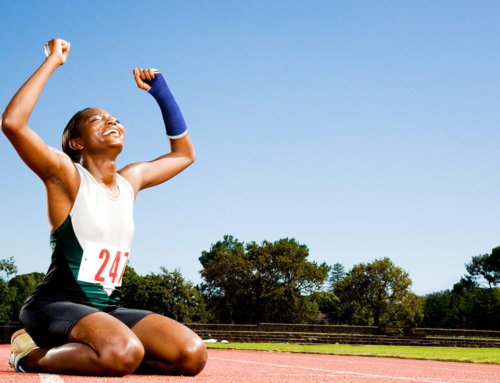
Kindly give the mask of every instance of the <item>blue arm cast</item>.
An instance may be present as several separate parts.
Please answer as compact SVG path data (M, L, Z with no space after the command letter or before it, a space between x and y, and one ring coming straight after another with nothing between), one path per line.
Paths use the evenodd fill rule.
M161 73L155 73L155 78L151 80L145 80L143 81L151 87L148 92L156 99L160 107L165 125L167 136L171 139L178 139L185 136L187 133L187 126L180 110Z

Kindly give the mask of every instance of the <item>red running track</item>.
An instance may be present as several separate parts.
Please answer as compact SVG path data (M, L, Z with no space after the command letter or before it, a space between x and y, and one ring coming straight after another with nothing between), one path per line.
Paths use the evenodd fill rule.
M16 373L9 367L7 362L10 351L10 345L0 345L0 383L15 383L122 383L171 382L234 383L245 382L272 383L276 382L297 383L329 382L356 383L416 382L433 383L456 383L467 382L496 383L500 382L500 366L447 362L409 360L385 358L303 354L275 353L249 351L209 350L209 360L204 371L196 377L172 377L147 375L132 375L121 378L82 377L62 375Z

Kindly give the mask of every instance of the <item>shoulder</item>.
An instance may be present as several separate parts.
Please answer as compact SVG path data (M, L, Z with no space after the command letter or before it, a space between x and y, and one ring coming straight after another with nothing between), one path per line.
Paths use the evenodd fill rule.
M130 164L119 170L117 173L125 179L132 186L135 197L141 189L143 181L143 172L144 162L138 162L136 163Z
M78 169L76 165L68 155L60 150L52 147L48 147L53 156L57 157L58 166L59 164L57 171L53 173L52 177L48 178L45 183L55 183L59 184L64 183L73 184L73 186L78 186L80 178Z

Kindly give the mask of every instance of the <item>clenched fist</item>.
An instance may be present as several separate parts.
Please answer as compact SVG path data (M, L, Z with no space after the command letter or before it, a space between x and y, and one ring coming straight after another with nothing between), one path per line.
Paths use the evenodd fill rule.
M155 73L159 73L160 72L156 69L152 68L148 69L137 68L133 70L133 74L138 87L143 90L147 91L152 87L143 81L145 80L150 80L154 79L155 75Z
M54 59L58 61L59 65L64 65L68 56L70 48L70 43L64 40L60 39L54 38L45 45L46 49L46 54L48 54L48 59Z

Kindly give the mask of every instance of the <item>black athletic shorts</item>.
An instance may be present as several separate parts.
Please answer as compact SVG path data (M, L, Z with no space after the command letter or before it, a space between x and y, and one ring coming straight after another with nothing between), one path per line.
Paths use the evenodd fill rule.
M53 347L68 343L68 339L70 332L75 324L81 319L90 314L102 311L89 306L65 301L57 302L35 301L24 305L21 310L19 319L21 327L26 329L37 345L41 347ZM131 328L143 318L153 313L150 311L118 307L112 311L105 313L114 317L124 323L127 327Z

